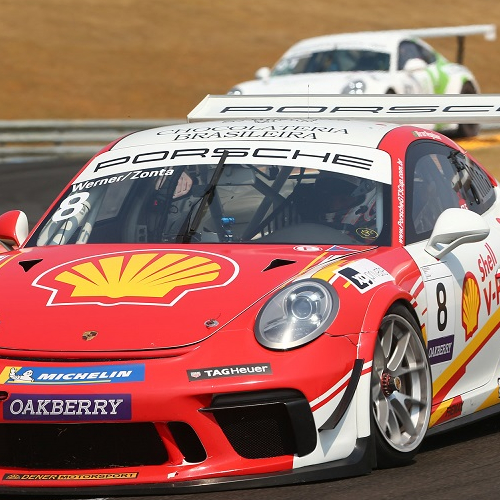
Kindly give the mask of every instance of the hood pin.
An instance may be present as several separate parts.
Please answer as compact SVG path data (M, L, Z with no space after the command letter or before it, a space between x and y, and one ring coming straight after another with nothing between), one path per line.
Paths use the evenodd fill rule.
M208 328L213 328L218 326L219 324L220 323L216 320L214 319L210 319L206 321L205 320L204 325Z

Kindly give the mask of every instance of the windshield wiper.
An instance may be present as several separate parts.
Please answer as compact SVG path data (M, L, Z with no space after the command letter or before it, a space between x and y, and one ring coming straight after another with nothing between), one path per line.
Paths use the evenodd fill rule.
M214 196L216 187L222 174L226 160L229 155L229 151L225 149L216 167L207 189L203 195L191 208L182 226L176 239L176 243L188 243L196 232L196 230L202 219L205 206L210 205Z

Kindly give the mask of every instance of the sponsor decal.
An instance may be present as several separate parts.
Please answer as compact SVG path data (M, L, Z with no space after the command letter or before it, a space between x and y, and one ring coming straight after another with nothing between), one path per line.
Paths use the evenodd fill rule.
M125 152L116 150L106 152L95 158L73 183L73 195L84 194L87 190L104 185L137 179L155 177L160 180L170 177L177 166L189 164L210 163L219 159L224 154L243 162L250 162L256 165L266 165L275 164L277 160L284 165L328 170L358 175L387 184L391 184L391 167L389 154L381 150L373 150L351 145L316 143L312 142L291 146L289 141L279 139L280 132L273 131L268 141L260 140L237 146L228 143L226 147L216 147L210 143L197 143L195 147L182 147L180 142L174 147L167 149L160 145L151 145L146 148L132 147ZM318 130L313 132L301 131L300 136L315 134ZM342 129L337 132L345 135L346 130ZM326 127L324 132L333 132ZM289 131L293 136L298 131ZM171 133L169 129L161 133ZM189 140L193 137L188 131Z
M302 113L309 115L323 115L327 114L331 115L337 113L340 115L347 113L349 118L354 118L354 113L359 112L362 117L371 114L391 114L396 115L400 114L425 113L449 113L452 117L454 113L474 113L481 112L486 114L486 116L496 116L500 108L495 108L496 104L492 103L491 105L438 105L431 104L386 106L380 105L374 106L364 105L354 106L306 105L287 105L283 106L267 105L248 105L226 106L221 109L219 113L261 113L268 118L271 112L284 115Z
M239 125L229 125L186 127L175 129L171 127L157 133L158 136L169 136L168 140L179 141L210 139L238 138L257 139L274 139L278 138L291 139L313 140L318 139L318 134L337 134L348 135L347 128L318 126L314 124L314 120L302 119L304 120L295 119L296 125L283 125L270 120L263 120L256 124L250 125L243 124Z
M79 394L55 396L51 394L34 395L24 394L11 394L7 400L3 402L3 419L11 421L76 421L131 420L131 394L113 394L85 395Z
M46 289L51 292L47 305L58 305L95 304L105 306L111 306L123 304L171 306L188 293L194 291L226 286L236 278L239 268L235 261L220 255L196 250L151 250L140 252L120 252L93 256L59 265L45 272L33 281L32 286Z
M336 149L326 149L318 150L318 146L314 146L314 154L312 154L312 148L305 145L300 149L296 149L276 147L238 148L231 147L225 148L193 148L169 151L161 151L139 154L135 156L125 156L101 162L94 166L93 172L101 174L115 173L114 167L121 166L122 172L126 170L125 166L130 164L136 169L138 163L143 163L142 157L147 156L158 160L147 159L149 162L156 161L163 162L168 159L182 158L187 156L204 158L211 157L218 158L227 150L229 157L246 157L261 158L269 160L296 160L302 157L313 157L327 164L350 167L363 170L369 170L373 168L375 162L372 157L362 157L337 152L340 148L337 144ZM142 174L145 177L159 176L160 171L156 170L156 174L151 170L146 171L132 170L135 179L140 179ZM89 183L81 183L75 182L73 190L76 191L103 184L93 180ZM106 184L116 178L113 182L118 182L131 178L120 175L116 177L110 177L102 182ZM160 169L165 172L161 176L172 175L171 170ZM379 153L370 153L374 156Z
M116 473L109 473L65 474L29 474L9 473L3 474L3 480L10 481L8 480L21 481L35 481L68 480L109 480L130 479L134 479L139 476L139 472L118 472Z
M394 277L382 267L366 259L362 259L336 271L342 276L351 283L362 293L364 293L386 282L394 281Z
M475 277L471 272L467 272L464 277L462 289L462 323L465 333L465 339L467 340L471 338L478 328L479 320L479 314L481 303L481 297L478 283Z
M484 297L488 315L491 314L493 304L497 307L500 305L500 280L496 278L496 271L498 268L498 260L493 250L490 245L486 243L485 246L485 252L479 255L477 263L480 274L481 285L483 297Z
M145 364L127 364L129 365L77 366L60 368L52 367L18 366L6 366L0 373L0 384L6 384L51 385L71 385L94 384L110 383L139 382L144 381L145 377Z
M429 340L428 345L428 353L429 361L431 365L440 363L451 360L453 356L454 336L450 335L451 336L447 336L435 339Z
M460 395L456 397L445 401L444 400L441 404L433 405L430 427L440 424L461 416L463 408L463 401Z
M490 245L486 243L485 246L486 253L479 256L478 261L478 267L481 274L481 282L484 282L489 275L494 271L496 266L498 262L495 254Z
M398 168L397 191L397 200L398 220L397 224L398 228L398 241L400 244L404 244L405 230L404 221L405 223L405 177L403 161L399 158L397 161Z
M422 138L429 138L437 140L442 141L441 137L437 134L430 131L413 131L412 133L415 137Z
M256 375L260 376L265 375L271 375L272 371L270 363L259 363L255 364L235 365L196 369L187 370L187 373L189 381L193 381L236 376L252 376Z

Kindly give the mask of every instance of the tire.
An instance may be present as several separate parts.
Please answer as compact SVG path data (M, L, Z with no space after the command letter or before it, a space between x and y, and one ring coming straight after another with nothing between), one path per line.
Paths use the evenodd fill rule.
M458 138L465 138L474 137L478 135L480 130L479 124L459 124L458 128L457 133ZM477 93L474 87L471 82L465 82L462 87L461 94L475 94Z
M378 468L396 467L411 462L419 449L428 427L432 402L432 384L429 361L418 324L409 311L403 305L396 305L388 311L381 324L374 352L372 372L372 384L371 397L373 434Z

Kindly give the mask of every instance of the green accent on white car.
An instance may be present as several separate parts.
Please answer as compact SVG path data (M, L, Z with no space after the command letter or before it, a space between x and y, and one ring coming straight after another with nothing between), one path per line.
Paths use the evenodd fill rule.
M449 61L442 56L436 52L436 61L435 66L429 66L427 71L432 81L434 93L437 94L443 94L445 93L449 83L449 77L445 70L446 66L450 64Z

